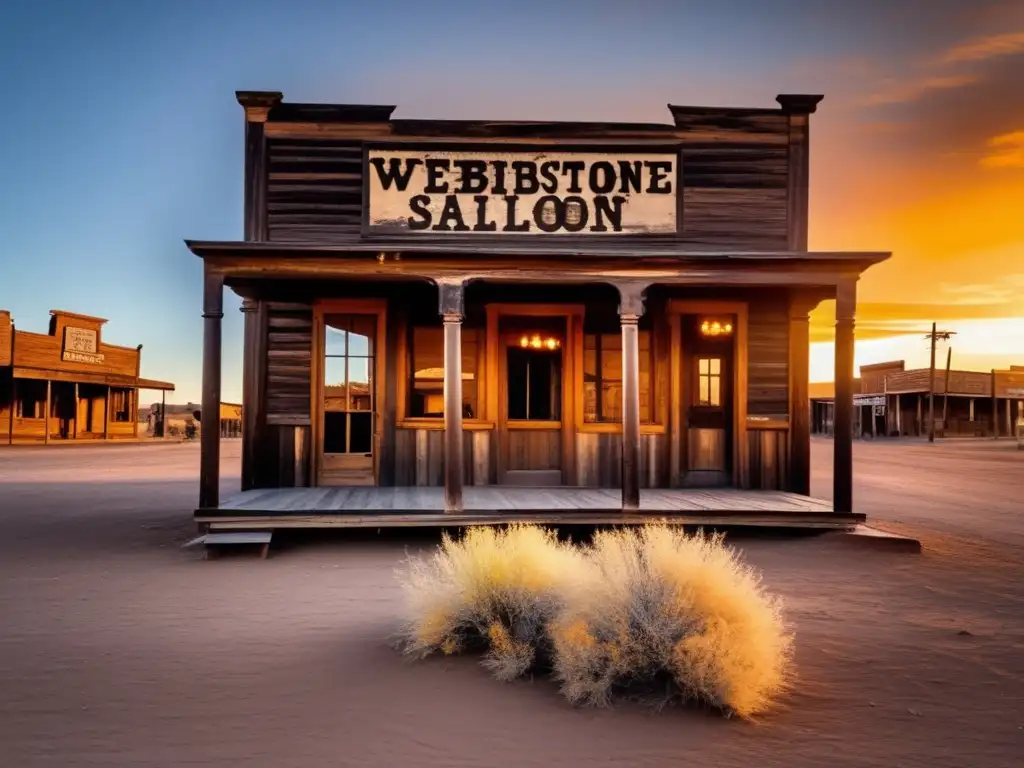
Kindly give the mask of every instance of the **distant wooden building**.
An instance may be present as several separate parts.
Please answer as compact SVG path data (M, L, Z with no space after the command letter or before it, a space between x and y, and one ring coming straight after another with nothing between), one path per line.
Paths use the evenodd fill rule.
M287 104L277 92L239 92L245 115L245 234L240 242L187 242L205 266L203 421L215 419L220 396L221 323L225 285L244 297L243 492L220 508L218 433L204 431L199 520L254 525L273 508L274 495L250 490L335 485L338 494L310 491L307 504L291 491L290 513L337 515L369 506L377 517L402 511L468 516L559 502L566 509L636 512L664 498L665 509L785 513L809 494L808 313L823 300L837 300L836 379L839 383L834 503L814 502L839 515L852 511L852 429L853 330L858 276L889 253L808 251L809 118L821 96L779 95L777 108L670 107L669 123L578 123L396 119L390 106ZM683 491L692 489L729 489L717 496ZM384 493L350 490L357 486L397 490Z
M42 334L16 329L8 311L0 311L0 443L119 439L138 437L138 394L140 389L173 391L174 384L140 377L141 347L125 347L103 343L101 336L105 319L52 309L48 333Z
M1016 422L1024 416L1024 366L1013 366L1005 371L995 370L987 372L950 370L948 378L945 369L936 369L933 402L936 436L1013 437L1016 433ZM903 360L861 366L854 394L854 436L920 436L928 434L930 381L931 375L928 368L906 370ZM811 384L810 400L812 433L830 434L834 428L834 393L831 384Z

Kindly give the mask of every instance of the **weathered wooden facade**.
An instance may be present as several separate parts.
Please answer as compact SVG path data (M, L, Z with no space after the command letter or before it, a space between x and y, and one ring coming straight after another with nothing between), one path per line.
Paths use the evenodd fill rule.
M1017 421L1024 417L1024 366L1011 366L1008 370L977 371L936 369L933 382L930 368L906 370L903 360L861 366L854 394L854 437L921 436L929 434L930 419L934 419L934 435L941 437L1015 437ZM812 393L811 400L812 433L830 434L833 427L834 393L829 388Z
M836 300L838 406L850 414L856 286L859 275L887 253L811 252L807 247L809 120L821 96L779 96L777 109L672 107L666 124L451 121L395 119L390 106L289 104L276 92L239 92L245 115L245 236L241 242L187 242L205 266L204 410L220 403L221 320L225 285L243 297L245 320L243 490L320 486L443 487L445 513L463 511L465 486L615 488L618 511L639 509L642 489L747 489L809 494L808 313L823 300ZM835 513L852 511L851 438L849 427L836 439ZM204 432L200 515L218 510L218 439Z
M0 444L138 438L139 389L173 391L174 384L142 378L140 372L142 347L126 347L103 343L102 327L107 321L101 318L52 309L48 333L42 334L16 329L8 311L0 311Z

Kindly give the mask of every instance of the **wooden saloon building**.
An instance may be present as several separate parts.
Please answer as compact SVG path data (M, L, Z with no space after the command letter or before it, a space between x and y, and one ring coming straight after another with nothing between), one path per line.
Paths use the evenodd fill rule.
M139 427L139 390L173 391L174 384L142 378L140 372L142 347L126 347L105 343L101 336L106 319L59 310L51 310L49 328L46 334L16 329L9 312L0 309L0 445L39 442L137 439Z
M292 104L274 92L239 92L245 118L245 235L237 242L187 242L205 268L204 423L220 403L221 320L225 285L244 298L243 492L222 504L218 495L219 435L204 431L198 522L215 526L331 524L493 519L544 512L579 521L641 512L674 513L693 519L789 519L848 524L852 517L851 418L837 418L834 505L809 498L808 313L823 300L837 301L836 409L850 413L856 288L859 274L889 254L807 250L809 119L821 96L783 95L775 108L670 107L667 123L498 122L397 119L391 106Z

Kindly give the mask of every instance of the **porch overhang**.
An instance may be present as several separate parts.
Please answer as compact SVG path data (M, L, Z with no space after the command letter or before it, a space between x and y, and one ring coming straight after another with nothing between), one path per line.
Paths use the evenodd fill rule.
M891 257L889 252L863 251L758 251L698 249L686 244L662 239L601 242L555 237L527 243L480 238L369 239L350 237L328 245L224 241L185 241L191 251L227 277L303 277L316 275L369 279L415 279L436 280L440 278L503 280L522 282L576 282L634 280L677 285L696 284L744 285L749 284L834 286Z

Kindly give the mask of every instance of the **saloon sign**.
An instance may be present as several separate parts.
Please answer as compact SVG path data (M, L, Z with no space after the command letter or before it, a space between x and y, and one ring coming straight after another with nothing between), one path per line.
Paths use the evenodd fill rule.
M514 235L598 235L667 234L677 232L678 156L675 152L625 153L518 151L430 151L370 148L367 155L366 231L388 232Z

